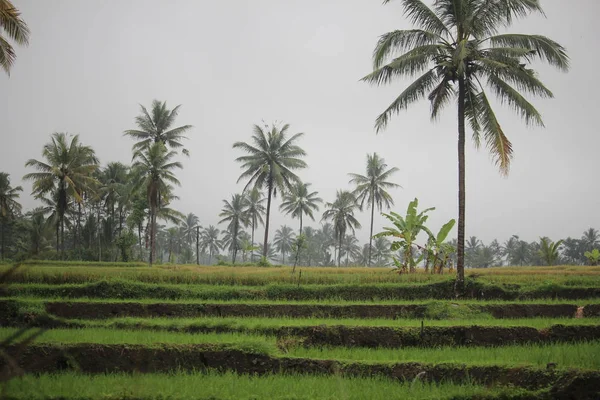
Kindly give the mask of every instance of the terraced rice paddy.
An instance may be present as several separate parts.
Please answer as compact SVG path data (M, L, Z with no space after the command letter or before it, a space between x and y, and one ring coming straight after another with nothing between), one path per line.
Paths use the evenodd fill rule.
M148 267L119 265L38 263L12 270L1 266L6 283L0 289L0 340L3 344L2 375L4 397L18 399L62 398L67 399L199 398L204 399L510 399L600 399L600 268L588 267L495 268L471 273L465 298L455 299L450 276L420 274L399 276L383 269L343 268L303 268L302 276L290 274L290 268L224 267Z

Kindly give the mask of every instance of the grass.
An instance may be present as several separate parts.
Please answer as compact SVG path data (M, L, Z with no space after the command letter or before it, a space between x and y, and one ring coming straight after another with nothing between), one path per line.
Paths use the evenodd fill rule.
M103 344L133 344L151 346L163 344L174 344L179 345L202 344L231 345L240 348L261 350L258 352L271 354L276 351L275 345L276 341L274 337L244 333L214 333L188 334L171 332L100 328L67 329L48 329L35 339L35 343L71 344L80 343ZM0 328L0 340L4 340L19 330L12 328Z
M442 282L454 278L451 274L428 274L422 271L414 274L398 274L390 272L390 268L375 268L353 267L343 268L301 267L302 274L291 274L291 267L241 267L219 266L167 265L148 267L138 263L106 263L94 262L28 261L9 279L14 283L43 283L54 284L94 282L100 280L123 280L152 283L260 286L278 284L326 285L337 284L353 284L357 285L389 283L409 285ZM556 266L554 267L502 267L472 270L467 270L467 276L476 276L479 281L496 285L513 284L532 286L550 284L591 287L600 285L600 267L578 266ZM8 267L0 267L1 274Z
M315 348L291 347L287 349L286 356L306 358L388 363L393 362L454 363L509 365L532 365L542 367L551 362L557 363L559 368L567 368L600 369L600 341L569 343L517 345L497 347L449 347L427 348L379 349L332 347ZM123 330L100 328L85 328L81 329L49 329L34 340L38 343L73 344L80 343L107 344L136 344L150 346L156 346L166 344L205 344L226 345L272 355L280 354L274 337L255 335L247 333L222 333L190 334L159 331ZM0 328L0 340L4 340L16 332L14 328Z
M458 363L488 365L530 365L545 367L549 363L556 363L558 368L600 369L600 342L596 341L569 343L561 343L546 345L516 345L497 347L450 347L428 348L404 348L400 350L333 347L315 348L296 347L289 349L289 356L305 358L357 361L394 363L415 362L436 364L441 363Z
M149 329L183 331L205 328L226 331L253 332L271 332L281 327L333 326L388 327L402 328L420 327L422 319L337 319L315 318L233 318L203 317L201 318L118 318L107 320L77 320L73 321L83 326L125 329ZM424 320L424 325L439 327L468 326L512 327L521 326L543 329L556 325L600 325L600 318L569 319L565 318L530 318L528 319L485 319L451 320Z
M84 375L73 373L30 375L11 380L6 386L6 393L13 399L45 399L49 398L74 399L120 399L131 398L158 399L207 399L217 400L250 399L297 400L304 399L327 400L361 400L365 399L380 400L403 399L469 399L479 395L493 395L510 394L525 393L521 390L486 388L469 384L460 385L449 383L440 384L404 383L382 378L345 378L333 376L274 375L260 376L236 375L232 373L211 373L141 374L130 375L126 374Z
M259 286L203 285L179 284L161 284L137 282L122 280L101 280L91 283L54 285L50 284L12 284L2 290L5 296L36 297L49 298L53 297L72 298L82 297L95 298L141 299L147 298L215 300L307 300L342 299L348 301L361 301L433 299L455 299L453 280L449 280L428 284L399 285L390 283L368 284L299 285L283 284L275 284ZM508 300L536 298L572 298L574 291L579 291L579 297L600 297L600 285L595 288L577 288L553 284L546 284L528 289L502 288L467 279L467 296L485 299L503 299Z

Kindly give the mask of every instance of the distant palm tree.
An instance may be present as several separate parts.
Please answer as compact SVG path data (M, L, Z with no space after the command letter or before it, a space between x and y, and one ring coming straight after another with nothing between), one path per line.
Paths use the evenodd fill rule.
M592 252L594 248L600 248L600 238L599 231L591 227L585 231L581 238L582 245L583 249L583 252L588 251Z
M285 254L291 252L292 245L295 235L293 231L289 226L283 225L280 229L276 231L273 243L277 250L281 253L282 257L282 264L285 264Z
M0 33L3 31L11 39L17 44L27 46L29 43L29 37L30 31L23 19L20 16L20 12L15 7L10 0L0 0ZM10 75L10 70L15 60L16 56L14 49L6 39L1 34L0 36L0 64L6 73Z
M21 196L19 192L23 191L22 186L11 187L10 180L8 173L0 172L0 227L1 259L4 259L5 252L4 228L5 223L12 219L15 215L20 213L22 208L17 199Z
M219 238L220 230L212 225L210 225L202 231L201 236L201 246L204 251L204 249L208 250L209 256L209 260L208 264L211 264L213 254L218 254L220 249L222 248L222 243Z
M246 211L250 221L251 229L251 243L253 248L255 244L254 238L255 228L260 224L264 224L263 216L265 213L265 208L264 203L266 200L261 192L257 188L253 188L246 193L246 201L247 207ZM251 261L254 261L254 250L251 250Z
M376 120L377 131L384 129L393 115L426 96L431 104L431 118L436 119L442 109L454 99L457 101L458 121L458 207L457 292L464 290L465 186L465 121L469 121L475 143L479 147L482 135L502 174L508 173L513 153L512 145L502 129L484 88L486 84L499 99L513 108L526 122L544 126L540 114L519 92L549 98L554 95L542 84L534 70L526 67L535 59L545 61L563 71L568 70L569 61L565 48L547 37L523 34L497 34L515 20L534 12L543 12L538 0L436 0L430 8L422 0L402 0L404 12L419 29L392 31L381 36L373 53L373 72L362 79L367 82L378 85L391 83L395 79L421 75L408 86ZM391 0L383 0L386 5Z
M64 216L68 209L72 197L78 204L83 201L82 192L93 192L99 183L92 175L98 168L98 160L92 147L81 145L78 134L71 137L64 133L54 133L51 138L51 142L44 145L42 155L46 161L40 161L33 159L27 161L26 166L35 168L37 172L26 174L23 179L33 181L33 193L36 198L41 198L47 195L51 195L56 203L56 210L61 232L61 240L62 252L64 256Z
M552 242L548 237L541 237L540 240L540 248L538 254L542 259L548 266L552 266L559 259L560 253L560 248L563 244L563 240L559 240L556 242Z
M239 248L238 237L241 228L246 226L250 223L247 211L246 197L241 194L233 194L231 200L232 201L223 200L224 205L222 211L219 215L222 219L218 223L223 223L227 222L228 226L227 231L231 234L230 248L232 255L232 261L235 265L237 253Z
M304 133L297 133L287 139L288 123L279 129L275 124L269 130L266 126L264 131L260 126L255 125L251 144L240 142L234 143L233 148L241 149L249 155L237 157L236 161L241 162L244 171L237 181L248 179L245 189L251 186L259 189L266 188L267 200L264 241L263 246L263 256L266 257L269 230L270 212L272 197L276 196L278 190L283 193L292 189L292 186L301 180L294 174L293 170L306 168L306 163L299 158L306 156L305 151L295 143Z
M172 160L178 154L174 151L169 151L164 144L160 142L156 142L147 147L134 152L132 168L135 170L136 179L134 190L144 187L147 195L150 212L149 219L150 252L149 259L149 264L151 267L156 255L156 235L157 229L156 220L159 213L172 197L172 184L180 186L180 183L172 170L182 167L181 163ZM168 219L173 218L171 213L164 212L163 216Z
M353 235L345 235L342 241L341 246L341 252L345 257L345 266L348 266L349 261L351 258L354 259L360 255L361 250L358 239Z
M358 207L355 196L351 192L345 191L338 191L334 202L325 204L328 209L323 213L322 220L331 220L338 240L338 253L337 257L338 261L338 267L341 266L341 249L343 237L349 227L354 235L356 229L362 227L354 216L354 212Z
M391 243L384 237L377 237L373 245L373 254L376 259L376 266L384 266L388 265L389 260L391 253Z
M123 134L137 140L133 147L134 150L140 150L154 143L160 142L173 149L178 149L183 147L182 139L187 139L185 133L192 129L193 125L184 125L176 128L172 128L181 105L176 106L173 110L168 110L166 102L161 102L157 100L153 100L150 114L144 106L140 105L142 113L134 119L139 129L135 130L126 130ZM185 155L190 155L184 147L182 151Z
M303 215L307 215L314 221L313 211L318 211L319 207L318 204L323 202L322 198L317 197L318 192L309 192L308 188L311 184L299 182L292 187L290 191L283 196L283 201L279 209L286 214L291 214L292 218L298 218L300 223L299 234L300 236L302 234L303 220Z
M393 199L386 189L391 189L399 187L397 184L387 181L393 173L399 170L395 167L388 169L384 159L376 153L371 154L367 154L366 175L355 174L353 173L349 174L352 178L349 183L356 185L354 193L362 211L365 204L371 209L370 234L369 237L369 257L367 266L371 266L372 239L373 233L374 212L376 205L380 213L384 206L388 209L394 205Z
M182 223L181 227L183 231L186 246L191 246L195 237L196 245L196 261L199 266L199 246L200 234L199 234L201 227L199 223L199 219L196 215L192 213L188 213Z

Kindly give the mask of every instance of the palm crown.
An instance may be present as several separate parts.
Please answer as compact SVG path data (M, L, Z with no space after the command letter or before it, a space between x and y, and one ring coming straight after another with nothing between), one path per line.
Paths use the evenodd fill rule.
M20 45L28 45L29 39L29 30L26 24L20 16L20 12L15 7L10 0L0 0L0 31L4 31L8 36L10 38ZM16 55L12 46L0 35L0 66L4 69L7 74L10 74L10 69L15 61Z
M313 211L318 211L319 207L318 204L323 202L322 198L317 197L317 192L309 192L308 188L311 184L299 182L292 187L291 191L284 195L282 204L280 205L280 209L287 214L291 214L292 217L300 219L300 225L299 234L302 234L303 215L306 215L314 221Z
M152 143L161 142L167 146L174 149L178 149L183 147L182 140L187 138L184 134L191 129L193 125L186 125L175 128L172 128L181 105L176 106L173 110L168 110L166 102L153 100L150 114L144 106L140 105L142 113L134 119L139 129L135 130L126 130L124 134L138 140L134 145L134 150L142 149ZM187 155L188 151L183 149L183 153Z

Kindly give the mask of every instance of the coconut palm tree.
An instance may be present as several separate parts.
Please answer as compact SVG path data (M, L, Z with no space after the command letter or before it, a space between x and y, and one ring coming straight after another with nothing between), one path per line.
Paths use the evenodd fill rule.
M218 215L223 218L218 223L228 223L227 231L229 232L230 236L229 246L232 253L232 261L235 265L237 253L239 247L239 243L238 236L242 227L244 227L248 225L250 221L246 211L247 209L246 197L242 194L235 194L231 196L231 201L223 200L224 206L221 213Z
M353 235L345 235L342 241L341 246L341 252L344 257L345 255L345 266L348 266L350 259L355 259L359 256L361 252L361 248L358 239Z
M191 246L195 237L196 245L196 260L199 265L199 253L200 231L201 227L199 223L199 219L196 215L192 213L188 213L182 222L181 228L182 228L185 240L185 246Z
M65 214L68 210L71 198L77 203L83 202L83 192L93 193L99 182L92 176L98 168L98 160L92 147L81 145L78 135L69 136L65 133L53 133L50 142L45 145L42 152L45 161L40 161L33 159L27 161L26 166L35 168L37 172L26 174L23 179L33 181L33 195L38 199L50 194L56 202L56 210L61 232L61 248L64 256L64 232Z
M266 200L261 192L256 188L252 188L250 191L246 192L246 201L247 207L246 211L250 221L251 229L251 241L252 247L255 247L255 243L254 238L255 228L260 224L264 224L263 216L265 213L265 208L264 203ZM251 261L254 261L254 249L251 252Z
M29 29L24 21L20 16L20 12L15 7L10 0L0 0L0 64L7 74L10 75L10 70L15 60L16 56L15 52L12 46L1 34L2 32L19 45L27 46L29 43Z
M545 265L552 266L559 259L560 253L560 248L563 244L563 240L559 240L556 242L552 242L548 237L541 237L540 240L540 249L538 250L538 254L542 260L547 264Z
M244 171L237 181L248 179L245 189L251 186L258 189L266 188L267 200L264 241L263 246L263 257L266 257L269 230L270 212L272 197L276 196L278 191L284 193L291 190L294 185L301 181L293 171L307 167L306 163L300 158L306 155L305 151L295 143L304 133L297 133L288 138L287 133L290 125L286 124L280 128L274 124L270 129L266 125L264 129L255 124L252 139L252 144L241 142L234 143L233 148L244 150L247 155L239 157L235 160L242 163L241 167Z
M141 114L134 119L139 129L129 130L124 131L124 135L137 140L133 147L134 151L142 149L154 143L160 142L173 149L182 149L182 154L189 155L187 149L183 148L182 140L187 139L185 133L192 129L193 125L184 125L176 128L172 128L181 105L176 106L173 110L168 110L166 101L162 102L157 100L153 100L150 114L144 106L140 105L141 110Z
M15 215L20 213L22 208L17 199L21 196L19 192L23 190L21 186L11 187L10 180L8 173L0 172L0 228L1 258L4 259L5 252L4 227L5 223L12 219Z
M399 185L388 181L391 175L399 170L395 167L388 169L384 159L376 153L371 154L367 154L366 175L355 174L353 173L349 174L352 178L349 182L357 186L353 192L359 202L361 211L365 204L371 209L370 233L369 238L369 254L372 254L372 244L374 216L375 206L381 212L384 206L388 209L394 205L393 198L386 190L399 187ZM371 255L369 255L367 266L371 266Z
M318 211L319 207L318 204L323 202L322 198L317 197L318 192L309 192L308 187L312 184L299 182L292 187L290 191L283 196L282 203L280 206L280 210L284 212L286 215L291 214L292 218L298 218L300 223L299 234L300 236L302 234L303 220L303 215L306 215L314 221L313 211Z
M581 243L583 248L583 252L588 251L593 251L594 248L600 248L600 238L599 231L591 227L584 232L581 238Z
M183 168L180 162L173 161L173 158L178 154L174 151L169 151L162 142L155 142L144 148L135 151L133 157L133 162L132 167L135 172L135 180L134 191L144 187L147 195L149 207L149 229L150 245L149 264L151 267L156 256L156 240L157 226L156 221L161 208L165 207L173 197L171 193L172 189L172 184L179 186L180 184L174 173L174 169ZM171 218L171 213L162 213L166 219Z
M209 259L208 264L210 265L212 260L212 256L219 253L219 251L222 247L222 243L219 238L220 230L212 225L210 225L206 228L204 228L201 234L201 246L203 250L208 250L209 255Z
M293 230L289 227L284 224L281 228L276 231L273 243L276 249L281 253L282 257L282 264L285 264L285 254L290 252L292 248L292 244L295 237Z
M323 221L332 220L338 243L338 252L337 256L338 262L338 267L341 266L341 249L343 237L349 227L354 235L356 229L362 227L354 216L354 212L358 207L355 196L351 192L338 190L335 202L326 204L327 209L323 214L322 219Z
M464 284L465 192L465 119L470 124L475 144L479 146L482 136L502 174L508 174L513 152L512 145L503 131L484 88L486 84L498 98L509 105L529 124L543 125L540 113L520 92L548 98L554 95L545 87L529 64L536 60L544 61L564 72L568 70L569 60L564 47L544 36L523 34L498 34L499 30L511 25L513 21L534 12L543 13L539 0L436 0L431 8L420 0L401 0L405 14L418 29L392 31L381 36L373 53L373 72L362 79L367 82L378 85L387 84L396 78L418 76L376 120L376 131L384 129L393 115L426 96L430 102L432 119L438 118L441 110L453 100L457 101L458 121L458 202L459 208L457 266L457 290L462 291ZM386 5L391 0L383 0Z
M391 242L384 237L377 237L374 242L373 247L373 255L376 260L375 263L376 266L384 266L388 265L391 254Z

